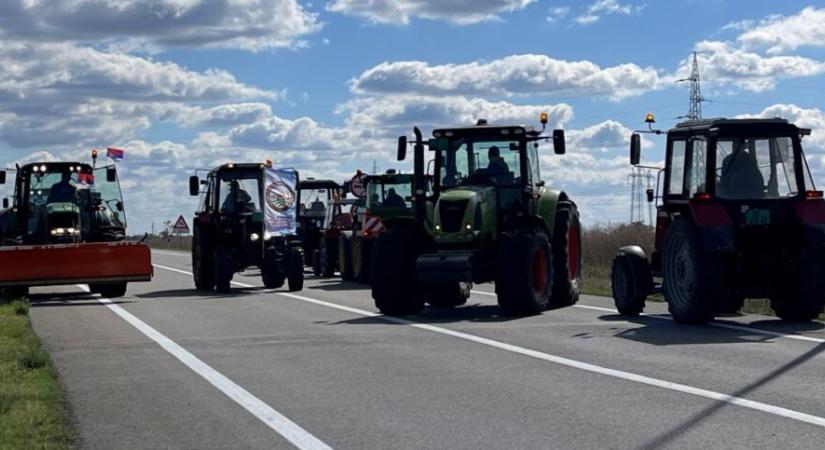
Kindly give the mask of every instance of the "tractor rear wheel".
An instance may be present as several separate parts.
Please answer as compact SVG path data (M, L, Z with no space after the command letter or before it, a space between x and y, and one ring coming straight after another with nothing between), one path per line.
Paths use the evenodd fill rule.
M687 219L677 219L669 227L665 237L664 248L662 257L663 291L674 321L687 324L703 324L713 319L717 301L720 296L724 274L713 270L708 263L710 258L703 253L692 225Z
M217 292L226 293L230 291L231 287L231 281L234 275L232 270L231 265L227 251L222 248L218 248L214 255L213 265L214 267L214 278Z
M338 251L333 244L332 246L330 239L325 238L320 241L319 262L322 277L333 277L335 270L335 251Z
M440 308L449 308L464 305L470 296L473 284L469 282L444 282L430 285L427 289L427 302L430 306Z
M778 289L778 293L770 299L771 305L778 317L786 321L797 322L806 322L818 318L825 306L825 259L825 251L819 250L801 249L796 269L796 276L790 277L791 283Z
M372 267L373 281L371 294L376 306L384 315L406 315L418 313L424 306L424 298L417 285L415 277L416 260L417 256L413 234L404 230L390 230L381 234L375 244L372 257Z
M556 214L554 236L552 245L554 269L554 277L550 302L550 307L560 307L573 305L578 302L582 285L582 261L581 228L578 212L575 205L571 203L564 202L559 204L559 208Z
M532 230L502 233L499 237L497 276L495 282L495 287L499 305L506 313L516 315L531 315L538 314L549 308L553 276L553 258L552 251L548 238L544 233Z
M195 232L192 243L192 257L193 275L196 289L201 290L212 290L215 286L215 277L213 257L212 253L206 248L206 244L197 228L195 228Z
M347 281L353 281L352 249L352 242L351 238L345 234L341 234L339 241L339 271L340 271L342 280Z
M360 238L354 241L354 245L351 246L352 252L352 267L354 280L359 283L369 284L370 280L370 267L372 244L371 240L363 238Z
M99 294L104 298L110 299L123 297L126 293L127 289L127 282L122 283L108 284L95 284L89 285L89 289L91 293L95 293Z
M620 314L628 316L637 316L644 310L646 297L652 288L652 279L650 270L647 260L635 255L620 251L613 260L611 270L611 288L615 306Z
M299 248L291 248L288 250L287 261L287 280L289 291L294 292L302 290L304 282L304 270L303 261L304 257L303 250Z

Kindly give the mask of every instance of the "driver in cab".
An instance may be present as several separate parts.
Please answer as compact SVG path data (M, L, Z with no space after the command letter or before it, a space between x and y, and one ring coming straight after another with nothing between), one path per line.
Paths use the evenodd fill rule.
M62 172L60 181L52 185L49 192L47 203L62 203L73 202L75 199L76 188L71 183L71 172Z
M510 172L509 168L505 160L501 156L499 147L495 146L491 146L488 150L488 166L486 170L487 174L495 176L496 175L502 175Z
M237 180L233 180L230 184L230 191L225 199L221 209L222 212L228 214L235 214L249 211L254 209L251 204L252 200L251 196L242 188Z

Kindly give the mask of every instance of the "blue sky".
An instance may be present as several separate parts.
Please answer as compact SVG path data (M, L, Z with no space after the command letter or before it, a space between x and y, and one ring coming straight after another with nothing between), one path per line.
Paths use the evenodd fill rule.
M544 178L574 196L587 223L628 220L626 145L631 128L640 127L645 111L653 111L662 127L672 126L687 110L688 86L673 81L686 75L686 61L692 51L700 51L706 116L783 116L815 130L806 144L818 184L825 184L825 116L822 111L825 88L825 4L793 1L680 0L589 0L584 2L531 0L324 0L310 3L296 0L36 0L8 0L0 8L0 164L39 159L79 159L92 147L118 146L127 150L121 169L132 232L142 232L181 213L190 217L195 204L186 194L186 178L194 167L207 167L223 161L274 159L278 165L295 166L305 175L344 179L357 168L392 167L394 137L413 128L468 123L481 116L499 122L535 123L539 111L548 110L555 125L568 130L568 156L556 157L546 150L543 164ZM646 159L661 159L661 142L647 142Z

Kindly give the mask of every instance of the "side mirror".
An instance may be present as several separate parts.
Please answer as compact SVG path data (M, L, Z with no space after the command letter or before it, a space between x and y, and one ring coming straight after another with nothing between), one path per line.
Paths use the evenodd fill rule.
M191 176L189 179L189 192L191 196L195 196L199 195L200 191L200 182L198 177L196 176Z
M555 154L560 155L564 155L566 152L566 147L564 131L565 130L557 129L553 131L553 140L554 150Z
M6 180L6 171L0 171L0 184L5 184Z
M4 209L8 209L9 207L9 199L7 198L3 198L2 203L3 210Z
M117 173L115 168L107 168L106 171L106 178L107 182L112 183L116 182L117 180Z
M406 156L407 144L407 140L406 136L401 136L398 138L397 159L399 161L405 160Z
M654 202L655 197L654 196L654 190L652 189L647 189L646 192L647 197L647 201L650 203Z
M122 201L117 201L115 205L118 212L123 212L124 209Z
M637 165L640 163L641 151L641 136L635 132L631 137L630 148L630 161L631 165Z

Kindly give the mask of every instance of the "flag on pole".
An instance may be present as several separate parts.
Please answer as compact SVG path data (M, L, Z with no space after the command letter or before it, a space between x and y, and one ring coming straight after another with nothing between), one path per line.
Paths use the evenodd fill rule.
M91 173L82 173L82 172L78 174L78 182L82 186L87 186L94 185L94 175Z
M118 161L123 160L124 156L124 150L111 147L110 147L108 148L107 149L107 157L113 160Z

